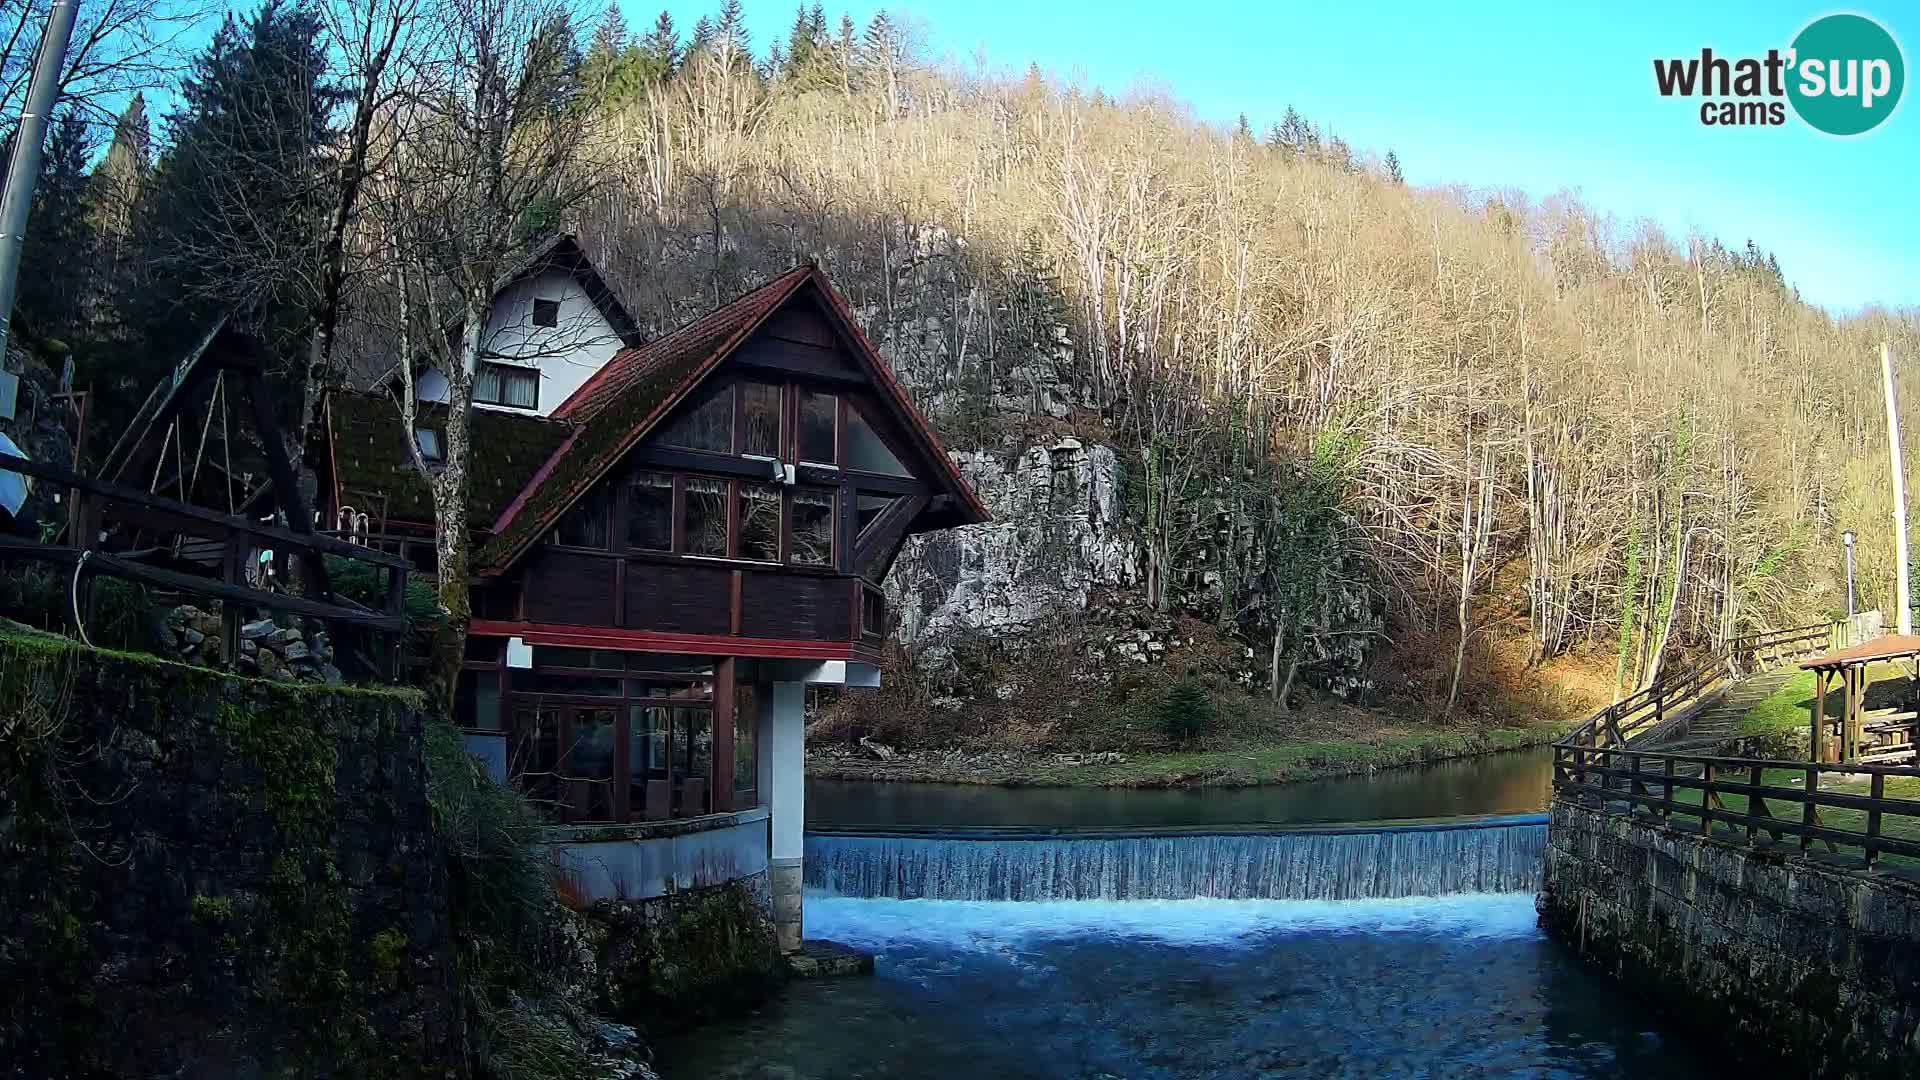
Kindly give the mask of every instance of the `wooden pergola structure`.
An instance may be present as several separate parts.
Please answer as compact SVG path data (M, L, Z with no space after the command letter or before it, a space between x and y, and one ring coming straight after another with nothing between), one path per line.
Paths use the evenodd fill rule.
M1865 724L1865 700L1868 683L1867 671L1870 664L1897 660L1920 661L1920 635L1888 635L1807 661L1800 666L1814 673L1815 683L1810 712L1810 758L1816 762L1866 763L1911 761L1914 757L1918 702L1910 700L1893 717ZM1825 699L1831 679L1838 676L1844 693L1841 712L1830 720L1825 714Z

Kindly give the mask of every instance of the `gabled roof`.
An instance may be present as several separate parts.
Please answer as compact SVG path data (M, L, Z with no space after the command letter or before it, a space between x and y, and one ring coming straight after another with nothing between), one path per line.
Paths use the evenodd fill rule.
M496 300L500 293L517 282L548 270L558 270L571 274L625 345L637 344L640 339L637 325L582 248L573 234L561 232L535 244L519 259L498 275L493 283L491 297ZM456 333L462 321L457 314L448 324L448 334Z
M802 265L665 336L640 347L623 349L555 410L552 417L577 426L492 525L495 536L476 555L480 574L500 574L546 532L575 500L601 478L711 372L744 343L769 315L811 288L871 377L880 397L895 410L925 456L943 471L935 480L948 490L962 523L982 522L990 517L860 329L846 305L819 269Z
M335 505L349 504L378 517L383 506L365 503L367 496L385 495L384 512L386 519L426 525L435 521L431 495L410 459L396 406L384 396L331 388L326 399L324 417L330 442ZM476 408L471 414L472 442L476 449L469 466L468 503L471 524L484 528L525 488L530 478L572 432L571 426L528 414ZM444 407L421 405L417 426L439 430L444 423Z

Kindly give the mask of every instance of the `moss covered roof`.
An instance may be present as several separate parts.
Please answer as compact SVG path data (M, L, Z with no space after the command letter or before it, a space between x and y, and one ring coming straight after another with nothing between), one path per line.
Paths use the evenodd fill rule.
M431 496L410 460L396 406L384 396L335 389L329 392L327 410L336 496L348 505L370 496L386 496L385 514L388 519L425 524L434 521ZM487 526L517 496L573 430L570 424L529 415L475 408L472 415L473 448L468 496L470 519L477 526ZM439 430L444 422L443 410L423 409L419 426ZM375 515L376 506L359 506Z

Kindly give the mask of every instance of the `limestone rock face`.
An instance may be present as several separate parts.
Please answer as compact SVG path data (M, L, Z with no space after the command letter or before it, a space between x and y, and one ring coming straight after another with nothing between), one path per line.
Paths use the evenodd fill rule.
M903 549L887 581L889 604L899 617L898 637L913 644L937 644L940 637L968 633L998 636L1034 629L1063 612L1084 610L1095 592L1132 586L1138 580L1137 549L1124 530L1119 458L1111 447L1066 438L1007 453L979 450L953 452L957 466L994 516L989 524L913 537Z

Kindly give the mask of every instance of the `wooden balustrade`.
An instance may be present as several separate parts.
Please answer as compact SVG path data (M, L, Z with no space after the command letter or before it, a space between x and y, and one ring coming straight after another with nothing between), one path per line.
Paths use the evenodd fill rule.
M1883 855L1920 862L1920 798L1887 795L1887 783L1911 780L1920 793L1920 767L1857 764L1829 764L1558 744L1553 747L1553 781L1556 796L1631 815L1644 814L1709 835L1756 845L1796 843L1802 853L1820 843L1828 854L1856 856L1867 869L1875 869ZM1865 781L1865 793L1822 787L1822 781ZM1730 806L1729 796L1744 800L1744 807Z

